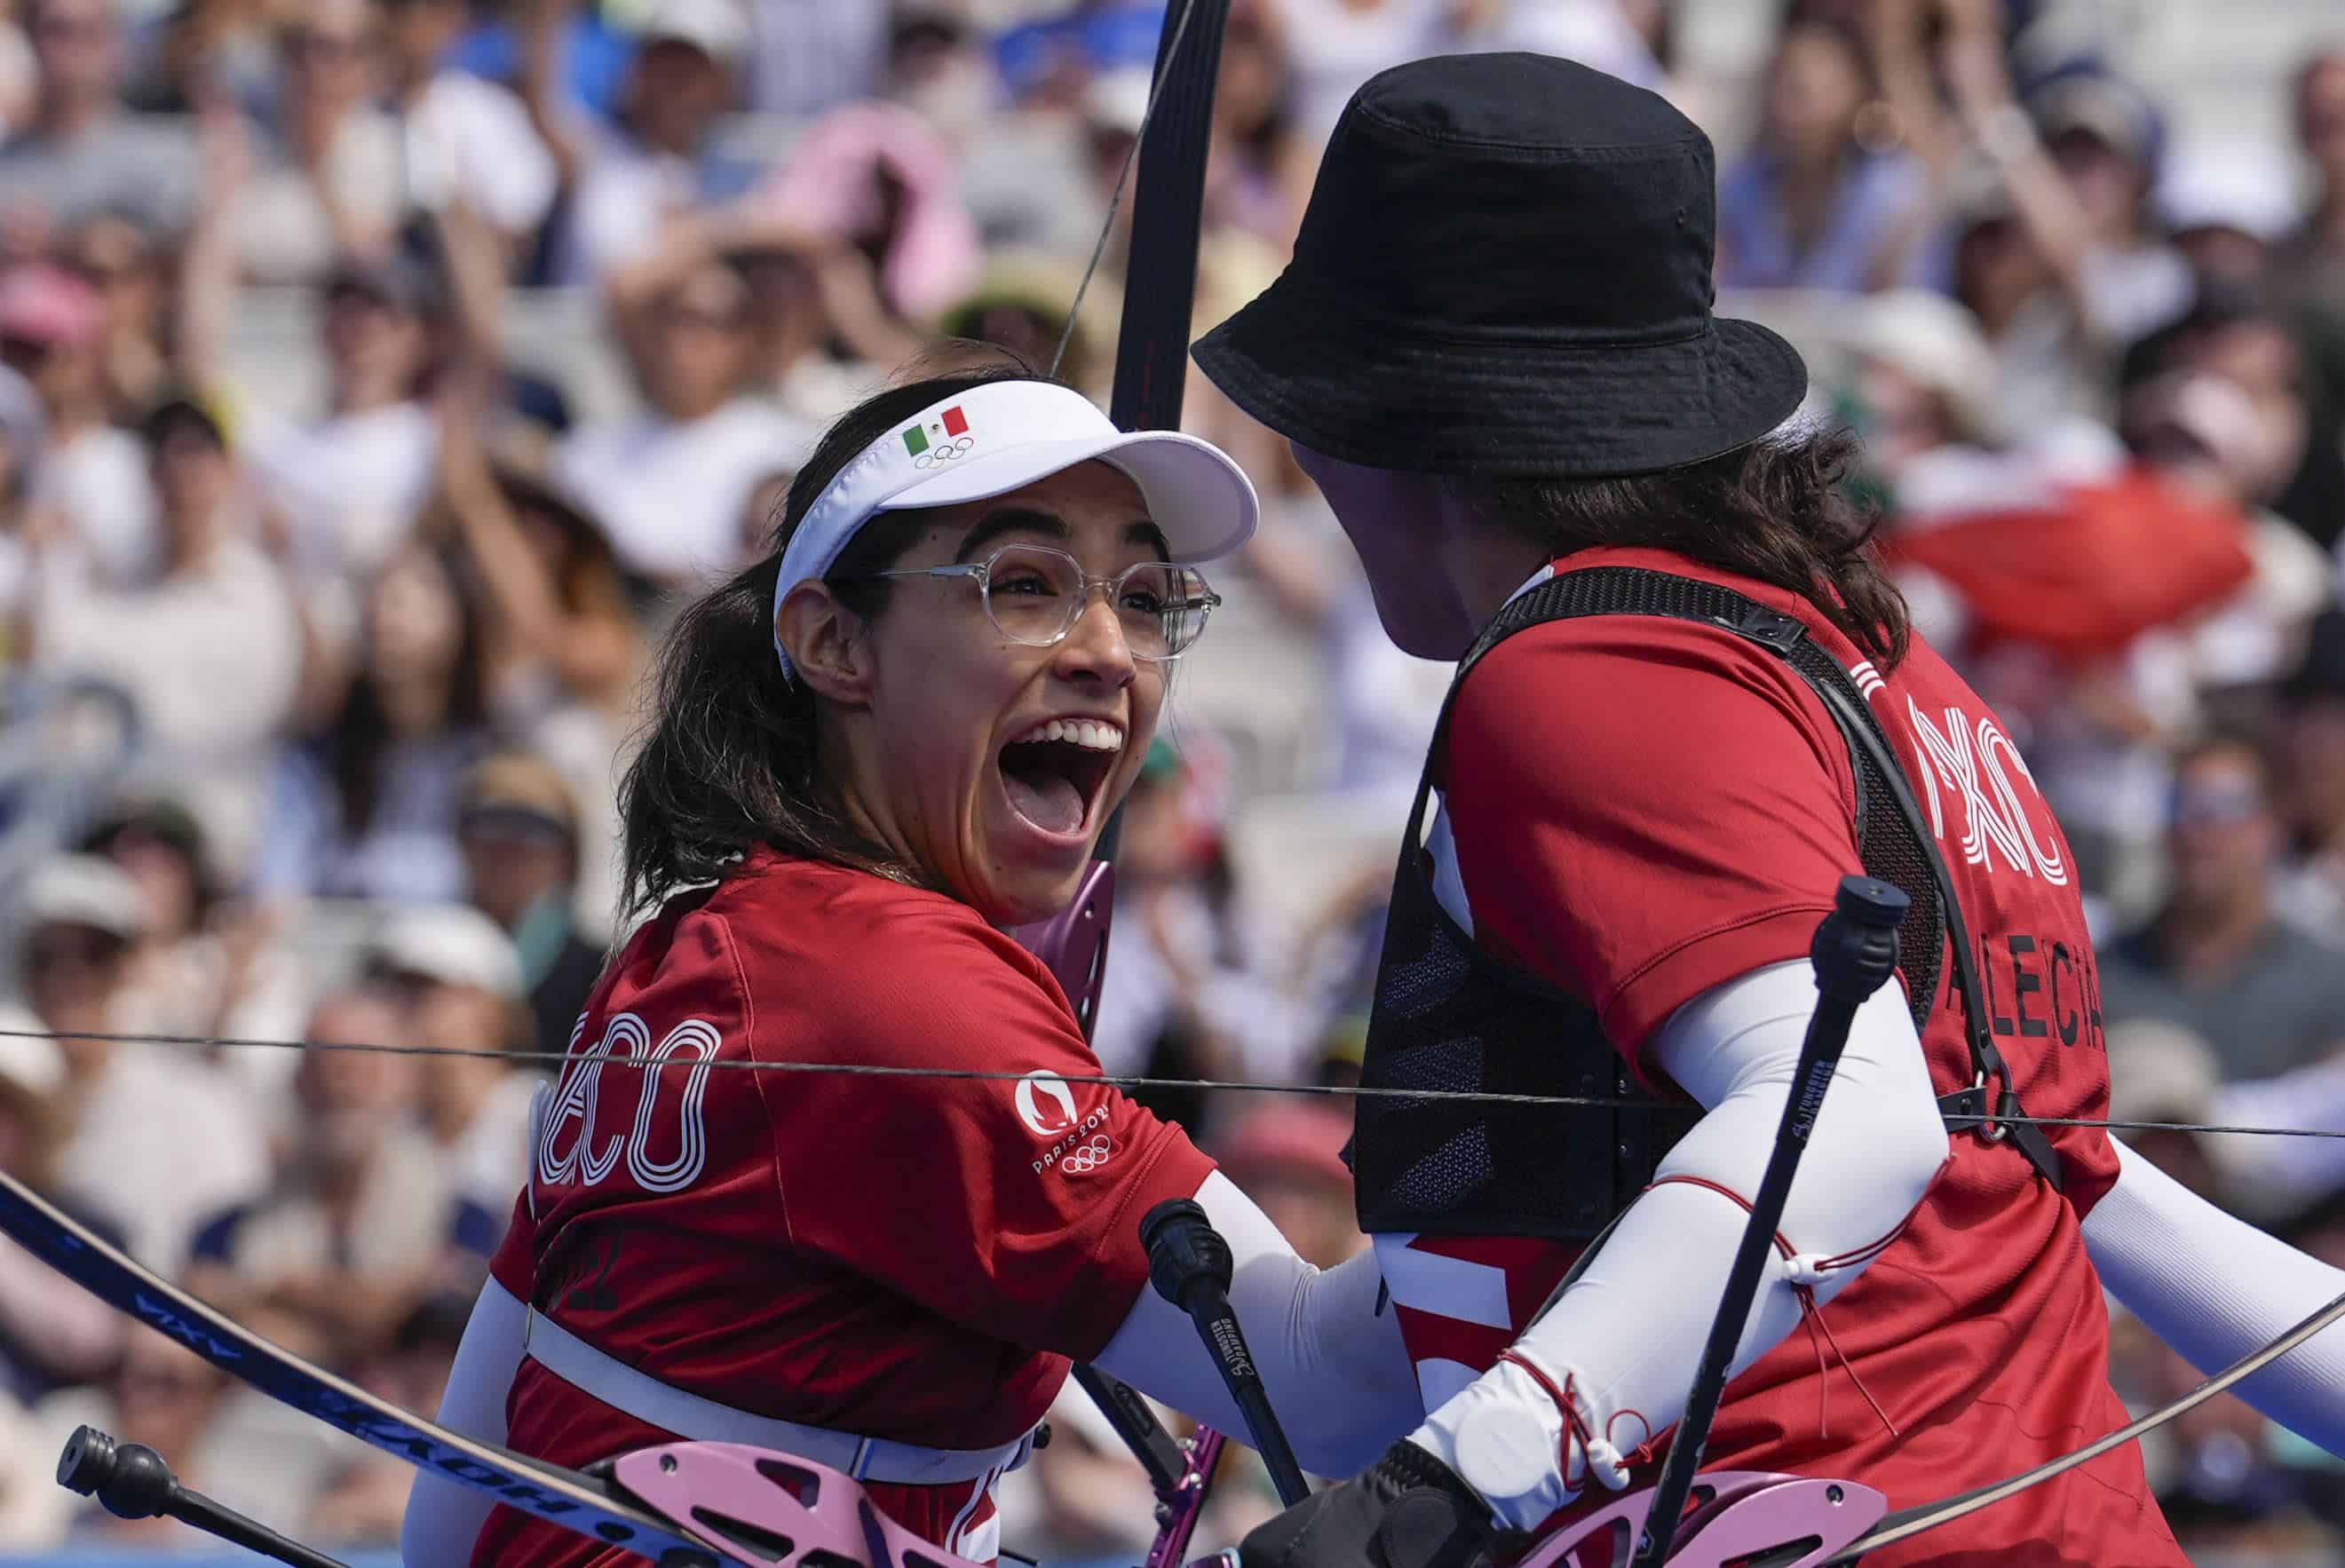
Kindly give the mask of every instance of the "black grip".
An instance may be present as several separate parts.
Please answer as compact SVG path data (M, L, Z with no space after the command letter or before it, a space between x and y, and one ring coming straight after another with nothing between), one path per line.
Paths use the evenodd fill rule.
M1853 875L1842 878L1836 892L1834 913L1820 924L1810 950L1820 992L1835 1000L1860 1005L1888 979L1896 967L1899 955L1898 934L1910 907L1910 897L1900 888L1874 878Z
M1183 1199L1162 1201L1150 1209L1142 1221L1140 1237L1149 1257L1152 1284L1164 1299L1186 1310L1193 1310L1190 1300L1196 1290L1206 1285L1226 1293L1233 1279L1233 1262L1226 1240L1212 1226L1203 1208L1193 1199Z
M1308 1495L1308 1486L1274 1411L1227 1295L1234 1270L1228 1243L1211 1224L1202 1207L1191 1199L1171 1199L1154 1206L1142 1219L1139 1234L1150 1258L1152 1284L1162 1297L1190 1316L1243 1417L1283 1502L1290 1505Z

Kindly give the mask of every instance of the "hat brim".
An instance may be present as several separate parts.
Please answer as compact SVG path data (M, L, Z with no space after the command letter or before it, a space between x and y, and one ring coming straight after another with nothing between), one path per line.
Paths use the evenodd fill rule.
M1174 431L1142 431L1018 443L952 461L935 475L893 495L878 511L897 511L955 505L1005 495L1089 460L1103 461L1128 476L1140 490L1153 521L1164 534L1172 560L1184 563L1210 561L1236 550L1252 536L1258 523L1259 503L1250 481L1234 460L1203 440Z
M1367 324L1292 285L1291 273L1199 341L1192 351L1202 369L1237 406L1269 429L1327 456L1366 467L1438 473L1581 478L1615 477L1678 468L1751 444L1782 425L1807 392L1807 368L1789 341L1757 323L1721 318L1698 335L1655 344L1567 345L1423 339Z

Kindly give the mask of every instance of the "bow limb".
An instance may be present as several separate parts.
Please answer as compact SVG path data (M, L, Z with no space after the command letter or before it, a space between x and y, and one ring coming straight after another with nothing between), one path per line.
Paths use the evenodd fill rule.
M2251 1352L2187 1393L2124 1427L2067 1454L1997 1482L1948 1499L1894 1512L1841 1553L1826 1561L1830 1564L1854 1563L1863 1554L1959 1519L2076 1468L2175 1420L2274 1362L2325 1330L2345 1319L2345 1295L2340 1295L2260 1349Z
M1137 184L1110 416L1124 430L1178 429L1182 413L1214 95L1230 0L1180 0L1178 12L1168 9L1134 151L1120 178L1051 369L1055 375L1136 161ZM1113 904L1112 864L1122 821L1120 810L1102 833L1098 857L1067 911L1019 935L1057 976L1087 1039L1092 1031L1104 974ZM1192 1476L1192 1458L1162 1429L1140 1394L1094 1367L1081 1366L1073 1374L1149 1475L1166 1523L1151 1563L1185 1543L1205 1486ZM1195 1442L1219 1443L1214 1434L1202 1429Z

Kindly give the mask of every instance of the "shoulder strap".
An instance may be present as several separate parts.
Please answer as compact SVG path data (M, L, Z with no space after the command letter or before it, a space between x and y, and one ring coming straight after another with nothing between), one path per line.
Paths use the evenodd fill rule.
M1466 673L1495 646L1524 628L1555 620L1605 614L1657 615L1721 626L1781 656L1815 691L1851 749L1861 838L1873 794L1883 796L1903 825L1927 877L1932 912L1917 897L1915 914L1923 926L1906 932L1908 954L1933 953L1925 966L1918 956L1910 969L1917 1028L1924 1024L1936 1001L1937 952L1951 945L1974 1079L1973 1086L1941 1098L1942 1112L1955 1121L1974 1122L1981 1137L1992 1142L2009 1138L2056 1191L2063 1187L2058 1158L2040 1128L1993 1119L2024 1115L2008 1065L1995 1044L1969 932L1943 855L1912 794L1900 759L1846 668L1808 635L1802 622L1721 585L1641 568L1604 567L1561 573L1510 602L1462 659L1436 733L1436 752Z

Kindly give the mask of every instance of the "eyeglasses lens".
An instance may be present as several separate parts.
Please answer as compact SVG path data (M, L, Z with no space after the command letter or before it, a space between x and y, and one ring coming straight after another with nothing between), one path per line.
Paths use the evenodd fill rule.
M1038 647L1054 644L1071 629L1086 601L1085 576L1078 561L1064 552L1045 548L1012 546L994 556L985 579L987 609L998 631L1012 641ZM1126 645L1136 657L1162 660L1183 652L1200 634L1210 609L1210 596L1201 575L1190 568L1152 561L1130 568L1114 583L1115 605Z

